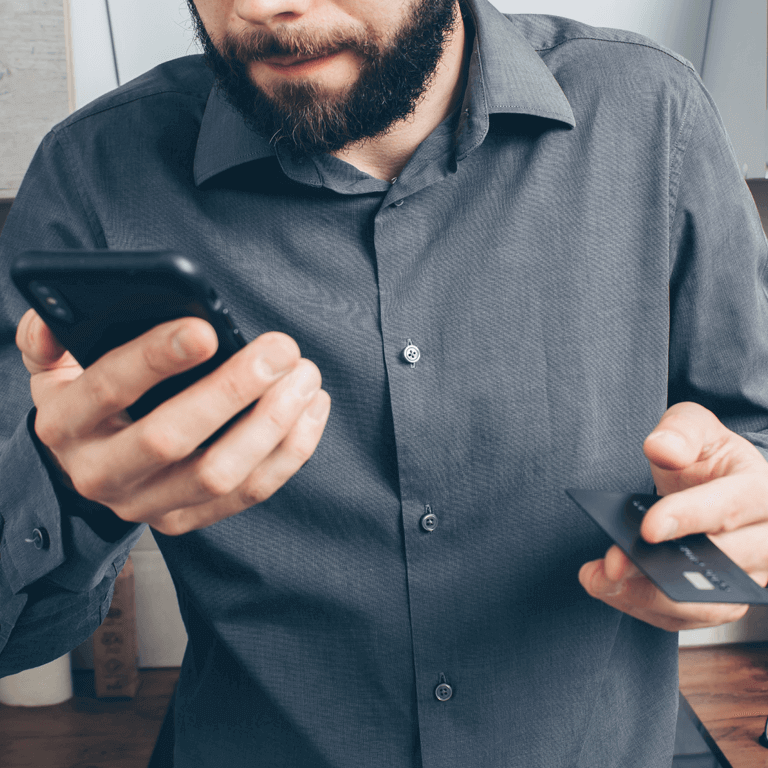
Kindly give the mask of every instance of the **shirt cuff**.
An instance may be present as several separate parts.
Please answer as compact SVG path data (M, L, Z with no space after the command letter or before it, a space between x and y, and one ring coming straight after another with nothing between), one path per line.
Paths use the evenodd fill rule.
M62 563L65 558L61 535L61 515L57 499L49 481L48 474L29 435L26 422L22 421L4 446L0 462L0 515L3 519L2 532L0 540L0 569L4 578L0 581L9 587L13 595L48 574Z
M26 422L30 437L46 470L63 515L81 518L104 542L115 543L137 527L137 523L123 520L108 507L84 498L63 483L60 471L55 465L44 446L39 439L34 429L36 409L32 409Z
M5 446L0 462L0 516L2 523L0 538L0 584L14 596L44 577L63 588L75 592L90 591L108 575L116 576L115 563L124 559L143 531L145 524L131 523L120 520L112 526L104 523L103 532L115 541L104 540L91 526L89 522L101 529L101 511L110 518L115 514L106 508L87 501L63 485L39 442L33 436L34 411L22 422ZM85 520L80 514L90 515L90 521Z

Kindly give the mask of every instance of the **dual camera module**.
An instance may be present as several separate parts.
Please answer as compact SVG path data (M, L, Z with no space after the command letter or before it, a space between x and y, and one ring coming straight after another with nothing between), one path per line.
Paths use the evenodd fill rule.
M46 313L61 321L72 323L74 319L73 313L64 298L59 291L37 281L33 281L29 283L29 288L39 301L40 305Z

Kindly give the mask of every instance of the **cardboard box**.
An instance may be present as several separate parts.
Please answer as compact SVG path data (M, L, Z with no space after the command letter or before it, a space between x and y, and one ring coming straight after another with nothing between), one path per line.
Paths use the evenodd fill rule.
M135 696L139 686L138 665L138 640L133 562L130 554L121 572L116 578L114 593L110 609L104 621L92 637L96 696L100 698L131 697Z

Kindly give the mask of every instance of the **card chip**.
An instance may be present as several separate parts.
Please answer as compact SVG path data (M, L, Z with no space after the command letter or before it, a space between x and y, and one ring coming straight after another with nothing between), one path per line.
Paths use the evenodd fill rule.
M704 575L699 572L684 571L683 574L688 581L697 589L702 590L715 590L714 586Z

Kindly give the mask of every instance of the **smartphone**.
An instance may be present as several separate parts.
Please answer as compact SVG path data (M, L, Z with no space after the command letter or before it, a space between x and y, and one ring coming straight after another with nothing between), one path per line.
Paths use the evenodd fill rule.
M158 324L182 317L200 317L212 325L218 335L218 349L213 357L194 368L164 380L149 390L126 410L133 419L138 420L164 401L212 371L246 344L234 322L212 286L191 258L172 251L69 250L48 251L25 251L11 264L11 276L17 288L47 324L58 341L86 368L110 350L131 340Z

